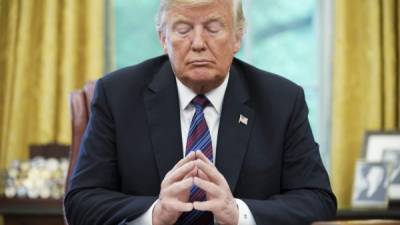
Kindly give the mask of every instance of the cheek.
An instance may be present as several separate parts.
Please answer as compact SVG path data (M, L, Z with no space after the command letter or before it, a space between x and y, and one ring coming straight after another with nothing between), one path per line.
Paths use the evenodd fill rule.
M174 40L171 40L168 45L167 49L168 53L169 56L175 58L175 60L177 60L182 61L188 53L190 50L190 42L184 39L178 39Z
M235 49L236 43L233 38L228 37L230 36L225 35L225 36L218 38L214 39L211 43L211 47L213 50L215 54L224 56L233 54L235 53Z
M175 38L176 39L172 38L168 41L167 52L176 73L181 74L182 74L185 69L185 65L184 61L187 54L187 41L181 39Z
M224 64L231 60L231 59L235 53L233 48L232 43L228 42L223 42L225 43L220 43L215 45L213 49L214 49L214 54L217 59L222 63L223 62Z
M172 47L174 51L181 50L189 47L190 45L190 43L189 38L181 37L177 37L173 35L172 35L169 42L171 47Z

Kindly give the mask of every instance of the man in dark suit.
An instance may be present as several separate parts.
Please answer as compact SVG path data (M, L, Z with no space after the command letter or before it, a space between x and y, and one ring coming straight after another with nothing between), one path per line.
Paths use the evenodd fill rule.
M70 182L70 189L65 198L65 209L68 220L72 225L87 224L198 224L309 224L313 221L331 219L336 213L336 200L331 190L328 176L322 162L307 119L308 113L303 91L299 86L283 78L260 70L232 57L239 50L243 31L244 19L240 0L161 0L158 18L158 28L162 45L167 56L163 56L111 73L98 81L92 105L92 113L83 140L78 161Z

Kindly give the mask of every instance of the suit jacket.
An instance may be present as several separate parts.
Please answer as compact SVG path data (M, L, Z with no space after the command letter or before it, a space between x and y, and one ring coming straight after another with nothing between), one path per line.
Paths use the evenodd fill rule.
M81 144L80 155L70 181L70 188L65 198L65 209L67 217L71 225L88 224L121 224L136 218L146 211L157 198L160 190L160 184L166 174L183 156L180 122L179 103L175 78L167 56L161 56L131 67L114 72L98 80L92 104L92 113ZM308 112L302 88L284 78L262 71L234 58L231 68L220 119L217 148L216 166L226 179L234 196L243 200L248 206L258 224L286 225L293 224L299 225L332 218L336 212L336 200L331 190L328 176L322 163L317 145L314 140L307 117ZM248 118L247 126L238 122L240 114Z

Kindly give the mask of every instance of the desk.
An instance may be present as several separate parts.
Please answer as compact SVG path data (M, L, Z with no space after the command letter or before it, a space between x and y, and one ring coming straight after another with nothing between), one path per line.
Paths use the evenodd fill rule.
M398 209L392 209L384 210L386 209L378 210L380 209L371 210L351 209L340 209L342 210L338 210L336 218L336 220L352 220L373 219L387 219L400 220L400 210Z
M44 199L14 199L0 198L0 213L4 218L4 224L7 225L64 225L62 205L62 200Z
M338 210L336 218L336 220L345 220L378 219L383 219L400 220L400 201L396 200L394 201L392 200L389 204L389 205L388 209L342 209Z
M12 199L0 198L0 213L4 218L5 225L64 225L62 205L62 200L54 200L50 199L46 200L42 199ZM393 219L400 220L400 209L381 210L366 210L344 209L338 210L336 220L383 219Z

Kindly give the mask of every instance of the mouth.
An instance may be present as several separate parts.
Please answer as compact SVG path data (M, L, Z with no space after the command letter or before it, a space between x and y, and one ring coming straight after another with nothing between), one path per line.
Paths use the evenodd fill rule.
M198 66L205 66L209 65L213 63L213 61L209 60L192 60L188 62L189 65Z

